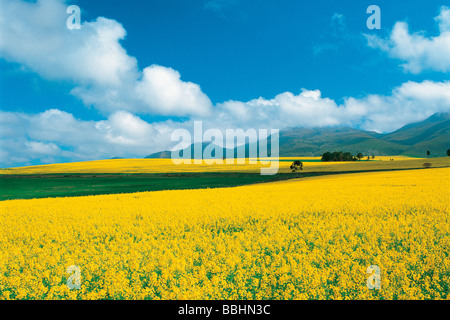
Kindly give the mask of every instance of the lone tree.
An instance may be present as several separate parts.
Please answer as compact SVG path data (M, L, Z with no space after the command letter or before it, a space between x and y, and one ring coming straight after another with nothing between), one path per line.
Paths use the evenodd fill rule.
M448 149L447 152L447 156L449 156L450 158L450 149Z
M427 153L428 159L431 153L428 149L427 152Z
M360 161L363 157L362 153L358 153L357 156L357 157Z
M375 159L375 155L372 155L371 158L372 160Z
M290 168L292 171L292 173L297 173L302 170L303 170L303 164L300 160L296 160L291 164Z

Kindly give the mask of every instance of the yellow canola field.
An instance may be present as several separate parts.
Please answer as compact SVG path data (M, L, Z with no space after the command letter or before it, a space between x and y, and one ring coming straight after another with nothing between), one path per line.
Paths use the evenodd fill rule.
M267 162L263 164L258 159L256 164L249 162L249 159L235 159L235 164L207 164L204 160L202 164L189 163L177 165L173 163L171 159L112 159L110 160L102 160L81 162L54 164L0 169L0 174L50 174L61 173L68 174L75 173L88 174L93 173L97 174L106 173L175 173L184 172L188 173L207 172L260 172L260 168L268 168L271 164ZM305 171L330 171L362 170L406 168L420 168L426 159L411 158L403 156L391 156L393 157L377 157L375 161L337 162L321 162L319 157L279 158L279 164L280 172L290 172L290 166L294 160L302 160ZM429 161L435 166L449 166L450 163L447 158L434 158ZM246 164L239 164L238 161L244 161ZM389 161L390 158L397 160L393 162ZM262 158L266 161L270 158Z
M450 274L450 168L339 175L223 189L169 191L84 197L2 201L0 207L0 299L444 299L449 298ZM66 268L75 264L81 269L81 290L68 290ZM368 290L366 269L375 264L381 269L381 289Z
M66 173L144 173L199 172L259 172L260 168L268 168L270 163L261 164L260 160L254 159L255 163L250 163L248 159L236 159L234 164L227 164L224 160L222 164L207 164L204 159L201 164L194 163L193 160L189 160L191 163L177 165L170 159L113 159L109 160L101 160L81 162L44 165L21 167L16 168L0 169L0 174L41 174ZM292 162L283 160L290 160L287 158L281 158L279 164L280 168L289 168ZM310 166L323 165L323 162L308 162L306 165ZM313 158L298 158L306 160L321 160ZM268 157L262 160L268 161Z

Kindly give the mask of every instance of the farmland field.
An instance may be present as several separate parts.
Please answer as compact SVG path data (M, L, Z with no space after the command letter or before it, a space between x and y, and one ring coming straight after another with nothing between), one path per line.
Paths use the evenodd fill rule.
M425 159L390 161L305 165L305 170L334 171L342 174L297 179L229 188L163 191L65 198L0 201L0 299L448 299L450 278L450 168L441 168L389 171L383 170L420 168ZM381 271L381 290L369 290L366 285L367 277L366 270L369 265L378 265ZM81 290L68 290L66 268L75 264L81 268ZM16 169L15 174L44 174L39 168L27 169ZM448 166L448 159L430 159L434 167ZM380 172L348 173L364 166ZM287 171L289 162L283 163L281 171ZM72 172L81 173L79 167Z
M35 175L44 174L91 174L120 173L124 174L163 173L173 173L222 172L250 172L259 173L259 168L268 166L259 164L250 164L248 159L236 159L234 164L215 164L211 165L207 164L203 160L203 164L189 164L175 165L171 159L113 159L107 160L67 163L0 169L0 175L18 175L31 174ZM335 166L339 166L338 171L344 170L361 169L367 170L368 166L373 169L408 168L419 168L427 160L418 158L413 158L402 156L392 156L394 157L377 157L376 160L351 162L321 162L320 157L292 158L281 158L279 163L281 172L289 172L289 167L292 161L298 159L304 161L304 169L310 171L318 169L316 168L329 170ZM435 166L450 166L450 161L446 158L434 158L429 161L434 162ZM237 161L245 161L245 164L238 164ZM392 158L397 161L389 161Z
M243 164L190 164L176 165L169 159L122 159L72 163L35 166L18 168L0 169L0 200L94 195L128 193L150 191L228 187L283 180L299 177L306 177L341 173L417 169L422 168L423 162L430 162L434 168L450 166L450 158L434 158L429 160L397 156L391 157L379 157L375 160L350 162L321 162L320 158L281 158L279 164L279 172L272 176L260 176L260 168L268 167L260 164L250 164L248 160ZM299 159L304 162L303 170L294 176L289 168L293 161Z

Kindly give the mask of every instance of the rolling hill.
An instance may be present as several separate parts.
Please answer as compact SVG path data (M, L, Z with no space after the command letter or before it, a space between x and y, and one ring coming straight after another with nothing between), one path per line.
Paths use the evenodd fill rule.
M426 150L430 151L432 157L441 157L446 155L446 150L450 148L450 113L437 113L423 121L409 124L391 133L382 134L345 127L313 128L298 128L280 131L280 156L284 157L301 156L319 156L328 151L346 151L356 154L360 152L364 155L405 155L415 157L426 157ZM171 151L162 151L148 156L145 158L170 158ZM249 145L246 145L246 156L248 156ZM203 142L202 151L208 144ZM190 146L193 155L193 145ZM238 155L235 149L234 156Z

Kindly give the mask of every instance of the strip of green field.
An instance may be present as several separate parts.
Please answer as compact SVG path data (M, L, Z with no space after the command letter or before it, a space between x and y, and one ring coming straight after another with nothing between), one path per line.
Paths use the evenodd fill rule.
M0 176L0 200L41 198L52 197L66 197L107 194L128 193L148 191L211 188L230 187L262 182L266 182L289 178L292 175L281 174L274 176L261 176L260 174L242 173L179 173L175 174L88 174L63 174L41 175L6 175Z

